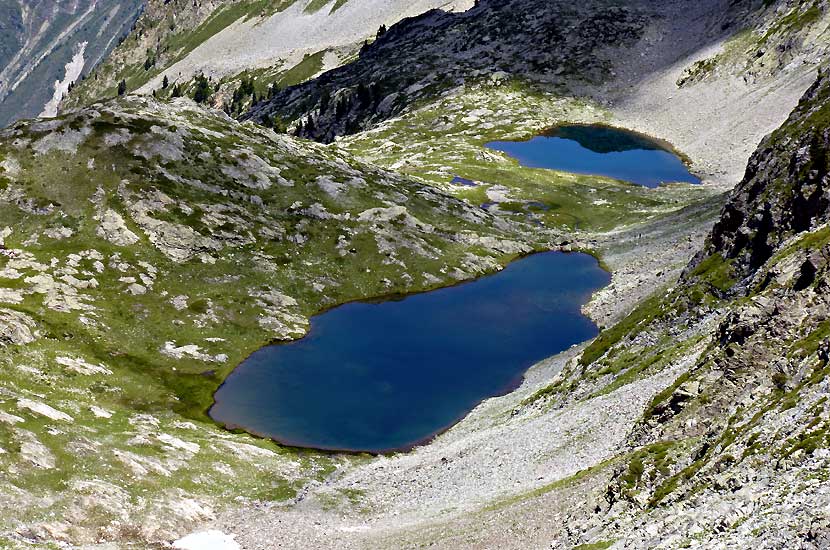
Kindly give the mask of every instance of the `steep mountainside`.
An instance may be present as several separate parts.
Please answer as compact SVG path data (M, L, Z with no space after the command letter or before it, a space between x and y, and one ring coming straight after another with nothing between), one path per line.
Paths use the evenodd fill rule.
M415 1L277 0L268 2L247 0L213 0L196 3L182 0L150 0L136 30L95 73L93 79L78 87L66 103L66 107L78 106L100 99L114 96L119 82L125 79L128 90L149 94L154 90L162 91L163 78L167 77L171 87L176 83L186 86L200 73L232 90L244 78L255 78L260 93L272 83L282 81L290 69L302 64L303 79L287 81L295 84L320 72L340 65L351 58L366 39L373 39L381 25L391 25L404 17L417 15L432 8L450 9L468 6L470 0L419 0Z
M631 78L682 59L690 46L699 50L740 29L742 44L733 46L718 57L693 64L679 85L702 79L729 60L736 64L743 52L739 47L750 48L747 37L759 33L761 43L741 70L754 76L780 70L797 57L812 25L820 20L826 8L819 2L799 2L792 6L767 2L702 2L684 8L695 12L696 18L683 18L693 21L695 37L688 31L673 38L678 42L671 49L649 52L646 61L627 60L640 40L655 42L656 28L667 28L673 23L666 20L677 6L670 2L591 3L583 5L563 2L554 6L534 0L506 3L484 0L463 14L449 14L436 11L402 22L361 52L359 60L311 82L287 89L253 110L252 117L261 119L268 114L315 120L300 130L301 135L325 141L362 129L396 114L419 100L431 98L463 82L519 77L557 91L575 93L616 79L618 71Z
M830 77L821 75L783 126L763 141L750 161L744 179L734 190L703 250L690 265L675 287L638 308L631 316L589 346L580 361L589 375L611 373L609 384L683 364L674 383L654 398L627 440L636 451L617 468L605 496L610 515L641 511L645 517L627 537L636 545L693 539L737 546L822 548L830 544L830 527L826 513L830 500L825 484L830 466L830 408L826 405L830 381L830 187ZM708 517L685 511L694 506L714 512ZM655 527L674 513L674 520ZM631 353L641 357L631 362Z
M703 263L718 253L730 263L733 274L745 283L763 266L786 241L801 233L812 230L830 221L830 182L828 172L830 144L828 132L830 121L830 90L825 78L816 82L808 91L784 128L765 140L751 160L744 180L736 189L714 230L707 247L696 263ZM815 275L817 267L808 261L801 267L805 275L804 285L812 284L806 278Z
M447 96L468 94L508 83L532 101L573 96L601 105L613 115L609 121L669 140L689 156L697 170L725 185L734 185L759 139L777 127L813 78L814 68L826 57L830 34L827 4L824 0L789 2L707 0L693 3L669 0L657 2L544 2L537 0L515 0L509 3L483 0L474 8L462 14L429 13L400 23L362 52L358 60L309 82L283 90L254 106L247 117L263 122L286 123L293 133L325 142L366 129L432 109L439 118L454 115L438 106ZM522 126L515 124L514 137L531 136L545 125ZM404 139L407 132L393 131L395 141ZM490 122L476 112L482 124ZM499 106L510 111L510 102Z
M78 0L72 1L12 0L0 7L0 128L16 120L35 117L42 114L54 116L59 102L71 84L83 77L108 54L127 33L138 16L142 6L141 0Z
M466 80L508 79L517 76L559 85L575 79L598 83L608 77L612 58L638 42L654 12L644 7L613 7L600 2L585 7L562 2L552 9L535 0L525 0L518 2L480 2L466 13L450 14L435 10L405 21L393 27L375 42L362 50L356 62L327 73L309 83L286 89L253 110L252 117L261 121L270 115L304 122L297 134L329 142L336 136L354 133L401 112L405 107L423 98L432 98Z

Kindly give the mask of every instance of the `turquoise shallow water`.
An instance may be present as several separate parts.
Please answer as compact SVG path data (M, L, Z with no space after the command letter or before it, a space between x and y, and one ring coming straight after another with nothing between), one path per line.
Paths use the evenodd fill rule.
M533 255L515 262L500 273L457 286L385 301L349 303L312 318L312 330L304 340L261 348L235 370L217 392L210 414L216 421L294 446L333 450L384 452L408 449L427 440L460 420L481 401L514 388L532 364L597 335L596 326L579 311L592 292L607 284L610 276L589 255L552 252Z
M522 142L497 141L486 144L489 148L504 152L519 161L523 166L552 169L581 174L605 176L649 187L656 187L662 183L682 182L700 184L700 179L690 173L680 158L656 142L634 133L602 126L587 126L575 125L559 127L543 135Z

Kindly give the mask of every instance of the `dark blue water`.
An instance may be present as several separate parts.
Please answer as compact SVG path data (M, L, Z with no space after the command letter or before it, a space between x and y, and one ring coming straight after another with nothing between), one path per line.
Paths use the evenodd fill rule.
M649 187L656 187L662 183L681 182L700 184L700 179L690 173L680 158L656 142L637 134L608 127L575 125L559 127L543 135L522 142L500 141L488 143L487 147L504 152L519 161L521 165L536 168L545 168L581 174L605 176Z
M451 184L464 186L471 187L475 187L479 185L470 179L461 177L460 176L456 176L451 180Z
M579 311L592 292L607 284L610 278L589 255L550 252L531 256L513 263L500 273L454 287L377 303L349 303L314 317L310 334L300 341L262 348L236 369L217 392L210 414L216 421L291 445L321 449L378 452L409 449L456 423L482 400L508 391L520 382L525 371L536 362L596 335L598 329Z

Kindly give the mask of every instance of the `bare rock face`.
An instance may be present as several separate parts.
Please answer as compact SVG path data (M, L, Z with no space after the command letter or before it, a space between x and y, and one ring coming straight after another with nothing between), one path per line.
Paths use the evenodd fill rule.
M526 75L541 82L600 83L611 75L610 51L619 55L643 36L651 11L643 6L575 6L571 3L524 0L509 3L484 0L465 13L456 14L435 10L402 21L377 37L377 41L362 48L358 61L322 75L313 81L277 92L269 101L254 106L248 117L267 124L273 118L302 121L297 130L298 135L326 142L338 136L352 134L398 114L418 100L469 79L484 78L492 82L503 82L511 75Z
M120 214L111 209L107 209L101 217L101 221L97 231L97 235L112 243L119 246L127 246L138 242L139 238L136 234L129 229Z
M31 343L36 339L35 322L30 318L22 313L8 309L0 308L0 347L8 345L18 345Z
M750 275L772 257L775 250L793 235L810 230L830 221L830 80L827 74L822 74L805 94L799 105L782 128L767 137L750 160L744 179L735 189L729 202L724 208L720 220L715 226L706 247L693 262L692 268L713 254L720 253L725 259L734 260L733 267L738 278L742 279ZM804 277L809 278L815 267L814 262L808 259L803 265Z

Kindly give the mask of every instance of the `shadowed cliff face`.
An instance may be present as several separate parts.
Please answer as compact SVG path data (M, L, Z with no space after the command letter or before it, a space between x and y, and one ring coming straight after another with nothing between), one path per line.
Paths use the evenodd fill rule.
M5 2L0 9L0 128L16 120L38 116L55 94L54 82L63 82L57 94L58 99L64 94L69 83L84 75L115 47L120 37L126 35L139 13L143 4L142 0L77 0L71 1L16 0Z
M506 79L519 75L541 82L564 86L565 81L597 84L607 78L612 67L611 58L640 39L652 12L645 6L621 7L607 2L596 2L586 7L559 1L555 7L537 0L520 0L506 3L484 1L465 13L451 14L436 10L402 21L362 50L359 59L350 65L329 72L309 83L280 91L269 100L254 107L248 117L263 123L276 116L288 120L301 119L303 123L297 134L322 141L331 141L336 136L354 133L395 115L419 99L431 97L466 80Z
M712 0L681 6L674 1L613 3L602 0L578 3L560 1L518 0L503 2L483 0L466 13L450 14L437 10L400 22L362 49L358 61L329 72L308 83L278 91L252 108L246 117L259 122L300 122L296 134L327 143L337 137L357 133L396 115L421 100L427 100L464 83L521 79L556 93L589 93L625 73L628 78L664 68L696 50L701 49L744 27L771 9L769 4L749 0L730 3ZM681 37L671 30L671 14L680 9L695 12L689 19L694 28ZM672 33L672 48L637 49L652 42L654 34Z
M806 93L784 126L766 138L751 159L744 178L734 191L711 235L706 247L691 264L692 269L714 254L720 254L732 263L735 277L740 280L749 276L770 259L781 244L793 235L813 229L830 220L830 104L830 78L823 73Z

